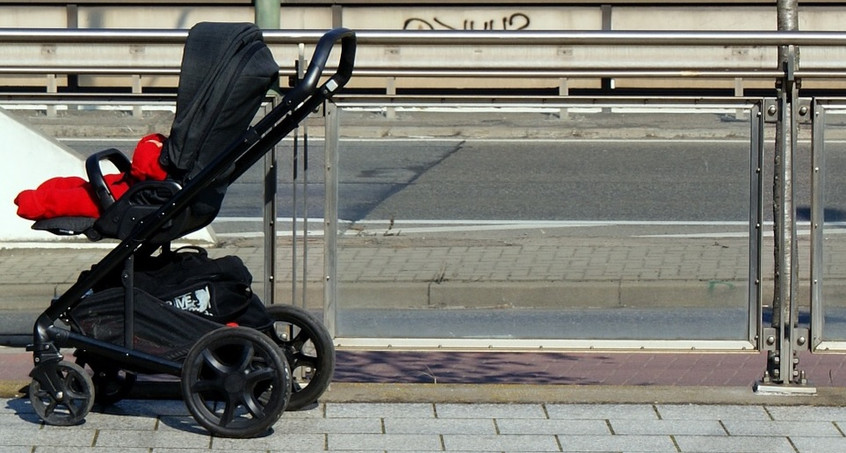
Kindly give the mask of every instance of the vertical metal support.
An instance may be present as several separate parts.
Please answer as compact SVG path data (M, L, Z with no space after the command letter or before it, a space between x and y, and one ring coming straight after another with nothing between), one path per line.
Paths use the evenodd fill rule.
M47 74L46 79L46 92L52 94L56 94L58 91L58 84L56 74ZM46 113L48 117L55 117L57 114L57 106L54 104L48 104L46 109Z
M307 298L308 280L308 219L309 215L308 208L308 161L309 157L308 148L308 125L304 122L298 126L296 133L302 136L302 158L301 160L302 178L302 257L301 261L302 273L301 284L302 308L306 307ZM305 56L305 47L303 43L299 47L299 53L297 69L297 79L302 80L308 62ZM297 173L297 162L295 162L294 187L294 193L296 197ZM296 304L296 288L293 289L292 296L292 304ZM296 232L296 214L293 219L294 232ZM296 269L296 261L291 265ZM293 253L294 260L296 260L296 253ZM292 242L296 243L296 237L294 237ZM292 279L294 283L296 287L296 279ZM296 206L294 212L296 213Z
M386 94L390 97L395 97L397 93L396 88L396 77L388 77L386 80ZM386 118L391 120L396 118L396 108L389 105L386 109Z
M277 144L272 149L264 155L264 197L263 216L264 250L264 303L271 306L275 303L276 250L277 188L277 175L278 171L277 160ZM277 106L280 98L273 95L270 108Z
M749 227L749 259L748 316L748 338L753 344L757 344L759 348L764 348L761 340L763 321L762 278L761 280L763 223L763 179L762 170L764 150L764 131L765 121L761 103L757 103L749 110L750 132L750 158Z
M569 78L559 78L559 86L558 95L562 97L569 96ZM569 118L569 108L565 107L561 107L559 110L559 119L564 120Z
M77 4L68 4L66 7L66 24L68 29L75 29L79 28L79 9ZM67 85L70 91L77 91L79 88L79 74L67 74ZM78 106L74 107L78 109Z
M339 110L336 105L330 102L325 102L325 153L324 176L325 189L324 214L324 323L332 336L337 336L337 266L338 258L337 253L339 186Z
M794 76L795 62L795 50L789 45L783 65L784 75L779 84L777 106L776 168L774 178L775 264L777 282L773 307L773 324L775 340L775 349L769 353L767 376L774 382L781 384L792 382L794 377L794 327L797 320L796 299L796 287L798 283L796 225L794 202L794 163L796 144L796 132L797 122L794 102L797 96Z
M301 132L304 126L299 125L293 132L292 173L292 198L291 203L292 207L291 226L291 245L292 249L291 258L291 305L296 304L298 291L297 292L298 278L298 239L297 228L298 210L299 206L298 201L299 153L299 145ZM305 45L301 42L298 46L298 58L295 65L296 69L296 76L297 84L304 77L305 65Z
M779 111L779 122L782 126L778 136L776 149L781 161L781 170L777 176L780 180L779 189L780 206L775 207L778 211L777 227L775 233L780 252L777 257L779 273L778 299L780 303L778 309L774 308L774 320L779 348L776 352L779 360L773 362L771 370L777 372L772 378L781 382L791 382L793 378L793 359L794 355L793 340L793 330L797 321L798 251L796 236L796 225L794 199L794 171L797 124L795 104L797 96L793 74L795 67L795 52L788 50L787 59L784 64L784 75L778 97Z
M279 0L255 0L254 15L256 25L260 28L265 29L277 29L281 26L280 22L281 4Z
M812 124L813 128L811 150L811 226L810 275L811 283L810 306L811 320L809 335L811 339L811 348L816 348L822 341L824 325L824 302L822 297L823 275L823 259L824 219L825 199L824 195L825 179L824 174L826 153L825 152L825 140L826 112L824 107L817 102L812 103Z
M798 120L798 86L795 77L797 50L793 45L779 51L783 56L782 68L785 74L777 85L778 97L775 107L777 116L774 186L775 254L775 272L776 286L773 304L772 329L765 329L769 351L766 371L762 381L755 390L763 392L813 393L816 389L806 386L807 382L804 373L798 369L798 349L807 347L807 332L799 329L797 292L798 282L798 269L794 188L794 166L797 144ZM778 385L773 388L769 384Z
M744 96L743 78L737 76L734 80L734 96L739 98ZM747 110L743 109L737 109L735 112L735 118L739 120L744 119L746 114L747 114Z
M804 373L798 370L798 349L807 347L807 332L802 332L798 325L798 313L797 288L799 283L798 270L794 189L794 167L797 145L798 121L797 117L799 80L794 77L799 61L799 48L794 45L781 45L778 50L778 63L784 74L776 83L777 103L768 108L768 113L776 117L776 137L774 161L773 198L774 232L774 268L775 293L773 303L771 328L764 330L768 352L767 368L761 383L755 390L795 393L810 393L816 390L807 386ZM783 31L793 31L798 29L798 0L778 0L777 5L778 30Z
M302 300L302 308L306 308L308 287L308 245L309 225L308 194L309 190L308 169L309 152L308 141L308 125L304 123L301 125L303 140L302 171L303 198L302 227L303 231L302 236L302 282L301 286Z
M124 290L124 347L128 349L134 349L135 308L134 287L134 255L130 255L124 262L124 268L121 277Z
M269 305L275 304L276 260L277 203L276 205L278 172L277 155L278 144L274 146L264 157L264 168L265 172L264 191L263 225L264 237L264 273L265 277L264 294L264 304ZM257 26L262 29L278 29L281 25L281 3L277 0L255 0L254 5L254 19ZM279 95L273 95L271 107L275 107L279 101ZM278 94L279 90L278 85L271 88L272 94Z
M137 74L132 75L132 93L138 95L142 94L143 89L142 84L142 80L141 75ZM140 104L133 106L133 118L143 118L142 107Z
M613 19L612 21L613 7L609 4L603 4L600 6L601 14L601 26L603 31L609 31L613 29ZM614 89L614 78L605 77L600 80L602 90L608 92Z

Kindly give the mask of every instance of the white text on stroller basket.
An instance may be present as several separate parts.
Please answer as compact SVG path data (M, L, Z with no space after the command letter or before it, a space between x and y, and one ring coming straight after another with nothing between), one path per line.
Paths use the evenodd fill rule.
M204 286L204 287L192 290L189 292L175 297L165 302L179 309L187 311L194 312L209 316L212 315L211 310L211 292L208 286Z

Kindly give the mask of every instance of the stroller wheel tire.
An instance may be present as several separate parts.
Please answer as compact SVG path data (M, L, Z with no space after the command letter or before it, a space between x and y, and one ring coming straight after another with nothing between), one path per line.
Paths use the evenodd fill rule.
M91 369L92 375L92 381L94 385L95 403L105 406L113 405L128 396L137 379L137 375L133 373L108 364L102 359L98 359L90 356L82 351L77 351L75 363L84 368L87 366Z
M313 315L307 311L298 307L287 305L272 305L267 308L269 315L275 321L270 336L283 350L292 372L292 393L287 410L298 410L316 402L329 386L335 368L335 351L331 336L323 324Z
M217 436L239 438L255 437L268 431L284 411L291 395L291 380L289 368L282 352L268 337L253 329L241 327L224 327L206 334L191 348L183 364L181 383L182 395L189 410L198 423Z
M49 382L42 382L37 378L33 379L29 387L29 398L33 408L39 417L46 423L51 425L66 426L76 425L82 422L93 406L94 402L94 386L91 378L82 367L67 361L60 361L51 363L43 363L33 372L33 376L48 374L54 379L55 387L55 392L50 391L51 386Z

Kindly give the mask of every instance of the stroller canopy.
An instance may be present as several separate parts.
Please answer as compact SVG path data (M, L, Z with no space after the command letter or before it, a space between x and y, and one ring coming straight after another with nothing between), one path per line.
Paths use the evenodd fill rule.
M263 40L261 32L253 23L207 23L196 24L190 31L184 49L177 95L176 114L169 136L161 153L160 162L174 180L185 183L195 176L246 131L267 93L278 78L279 67ZM194 216L205 219L200 224L210 221L218 212L228 185L222 180L205 191L191 207Z
M176 115L167 141L161 155L160 162L177 180L188 180L200 172L213 158L244 133L273 83L277 80L279 68L263 41L261 31L252 23L199 23L190 30L184 49L177 95Z

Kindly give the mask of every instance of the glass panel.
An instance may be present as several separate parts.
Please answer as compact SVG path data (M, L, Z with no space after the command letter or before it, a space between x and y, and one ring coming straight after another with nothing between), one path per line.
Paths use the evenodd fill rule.
M826 111L825 134L825 160L823 170L824 184L823 189L824 205L823 274L822 298L824 305L824 336L826 340L846 340L846 278L846 238L842 233L846 224L846 180L844 180L842 168L846 168L846 157L842 131L846 120L846 111L841 107L834 107Z
M747 338L749 246L748 234L750 142L748 112L697 108L576 108L570 109L453 107L383 110L346 109L341 117L340 217L347 226L339 242L337 334L341 337L409 338L741 340Z

